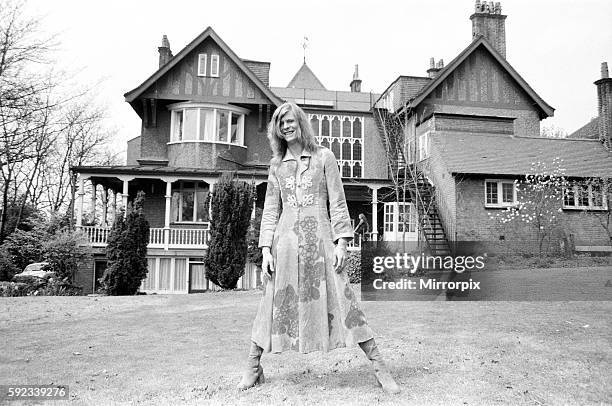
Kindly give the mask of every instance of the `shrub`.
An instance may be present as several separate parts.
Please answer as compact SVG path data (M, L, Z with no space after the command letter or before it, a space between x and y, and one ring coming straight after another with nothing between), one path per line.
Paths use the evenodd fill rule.
M205 260L207 278L224 289L235 289L238 280L244 273L247 251L246 234L248 230L255 193L254 186L237 180L234 175L223 175L215 186L211 200L213 216L211 220L211 238L208 251Z
M55 278L51 278L46 284L45 286L37 290L38 294L46 296L75 296L82 295L83 288L72 284L69 282L68 278L63 279Z
M17 230L8 237L3 244L3 254L8 262L9 261L20 273L29 263L40 262L44 259L44 251L43 242L49 240L49 234L45 232L42 228L36 228L29 231Z
M14 275L20 272L20 271L14 264L10 259L8 251L3 247L0 250L0 281L10 281Z
M261 250L258 245L259 243L260 230L262 214L263 210L260 208L255 208L255 217L251 220L249 229L247 235L247 260L252 263L261 268L263 258Z
M26 296L28 293L28 289L29 285L27 283L17 282L12 282L2 281L0 284L0 297L11 297Z
M79 262L85 258L88 254L87 241L86 237L80 232L75 232L66 230L57 232L51 239L43 244L44 252L44 260L49 263L49 268L56 274L58 278L63 279L67 278L69 282L73 281L78 269Z
M108 261L108 266L101 280L103 290L110 295L135 295L142 281L147 275L147 263L146 256L149 237L149 224L143 214L144 192L140 191L132 204L128 206L127 214L124 219L124 211L120 211L116 217L108 238L106 253Z

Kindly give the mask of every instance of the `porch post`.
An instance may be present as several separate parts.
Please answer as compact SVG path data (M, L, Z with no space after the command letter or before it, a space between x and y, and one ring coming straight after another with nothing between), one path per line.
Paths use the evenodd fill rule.
M112 220L111 224L114 223L114 220L116 216L117 204L117 194L118 194L113 188L113 195L112 210Z
M101 225L106 226L108 225L107 219L108 209L108 187L104 185L103 189L102 200L103 204L102 213Z
M81 174L79 174L79 185L77 195L78 193L77 211L76 218L76 226L80 228L82 225L82 221L84 206L84 182L86 178Z
M136 178L132 177L122 176L118 177L123 182L122 201L122 206L124 210L124 218L125 218L127 214L128 199L129 193L128 195L129 187L129 181L130 181Z
M173 178L164 177L160 179L166 183L165 202L164 240L164 249L167 250L169 249L170 237L170 225L171 215L172 183L177 181L179 179Z
M208 202L209 200L209 205L208 209L209 211L209 223L212 218L212 194L214 190L215 182L214 180L209 180L211 179L208 180L209 186L209 197Z
M91 202L92 220L93 225L97 224L96 223L96 201L97 187L97 183L93 180L91 180L92 188Z
M377 219L378 207L378 203L377 194L378 188L374 187L371 187L372 191L372 238L374 241L378 241L378 226Z

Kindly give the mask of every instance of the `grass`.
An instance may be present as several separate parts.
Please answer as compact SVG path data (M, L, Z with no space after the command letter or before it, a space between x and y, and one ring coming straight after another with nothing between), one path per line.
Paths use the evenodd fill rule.
M377 340L391 370L404 390L399 396L387 395L377 386L367 360L357 347L333 351L329 353L264 355L262 360L268 383L237 394L234 388L240 377L248 348L250 328L261 293L256 290L185 295L159 295L124 297L33 297L1 298L0 332L4 338L4 350L0 358L0 384L66 384L70 386L70 404L277 404L408 404L505 405L612 404L611 301L551 302L364 302L362 306L377 336Z

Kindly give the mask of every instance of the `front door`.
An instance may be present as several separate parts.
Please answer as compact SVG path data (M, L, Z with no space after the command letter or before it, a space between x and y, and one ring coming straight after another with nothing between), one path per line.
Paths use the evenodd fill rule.
M384 203L384 228L383 241L402 241L405 237L405 241L417 241L418 237L417 216L415 205L411 203L401 202Z

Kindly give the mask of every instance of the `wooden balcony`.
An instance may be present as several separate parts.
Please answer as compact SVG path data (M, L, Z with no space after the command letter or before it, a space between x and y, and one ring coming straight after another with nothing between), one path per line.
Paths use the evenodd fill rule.
M207 222L204 228L150 228L149 242L148 247L151 248L176 249L204 249L208 248L209 231L209 225ZM106 247L110 231L110 227L96 226L81 226L80 228L87 236L89 241L93 247Z

